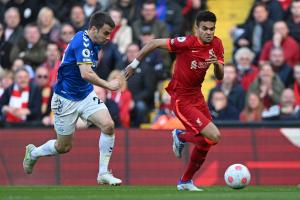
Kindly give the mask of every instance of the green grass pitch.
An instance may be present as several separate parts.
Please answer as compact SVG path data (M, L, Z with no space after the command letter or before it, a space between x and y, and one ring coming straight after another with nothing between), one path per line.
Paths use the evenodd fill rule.
M114 199L137 200L194 200L300 200L300 187L294 186L256 186L258 187L251 186L241 190L234 190L227 187L220 186L208 187L204 187L205 191L201 192L176 191L175 186L121 186L117 187L101 186L24 186L12 186L6 187L0 186L0 200L77 200L105 200Z

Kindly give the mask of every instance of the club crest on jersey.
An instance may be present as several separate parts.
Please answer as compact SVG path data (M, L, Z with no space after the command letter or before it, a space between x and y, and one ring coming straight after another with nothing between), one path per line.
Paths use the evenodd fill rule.
M186 39L186 37L177 37L178 42L184 42Z
M83 49L82 52L83 57L90 57L91 52L90 51L89 49Z

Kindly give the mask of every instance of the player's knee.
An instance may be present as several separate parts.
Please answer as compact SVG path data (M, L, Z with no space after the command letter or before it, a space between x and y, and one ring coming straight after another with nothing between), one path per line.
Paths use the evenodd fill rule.
M215 143L215 144L219 143L221 139L221 135L219 131L217 131L213 134L213 138L212 138Z
M72 148L72 144L70 143L65 143L63 144L58 144L56 147L57 152L61 154L69 152Z
M215 131L214 133L209 134L209 136L205 138L206 142L211 145L216 145L221 139L221 135L219 131Z
M107 134L109 135L113 135L114 133L114 128L115 126L113 121L111 121L113 120L109 121L103 126L102 131Z

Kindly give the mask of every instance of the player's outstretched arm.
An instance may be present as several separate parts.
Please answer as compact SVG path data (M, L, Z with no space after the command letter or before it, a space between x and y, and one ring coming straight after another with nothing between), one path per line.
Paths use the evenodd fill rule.
M107 81L100 78L99 77L92 69L92 65L90 64L81 64L79 65L81 76L84 80L89 81L91 84L96 85L100 87L102 87L106 89L113 90L111 91L118 90L120 87L120 81L116 79L115 79L111 81Z
M136 59L125 68L123 72L126 80L130 78L135 72L135 70L139 64L141 60L143 60L146 55L155 49L158 48L168 49L168 47L167 43L168 39L154 39L148 43L140 50Z

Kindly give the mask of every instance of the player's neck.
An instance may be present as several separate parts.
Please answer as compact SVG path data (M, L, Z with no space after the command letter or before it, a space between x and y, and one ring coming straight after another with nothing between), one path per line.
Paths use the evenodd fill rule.
M94 44L95 42L93 39L91 32L88 30L87 29L87 34L90 39Z

